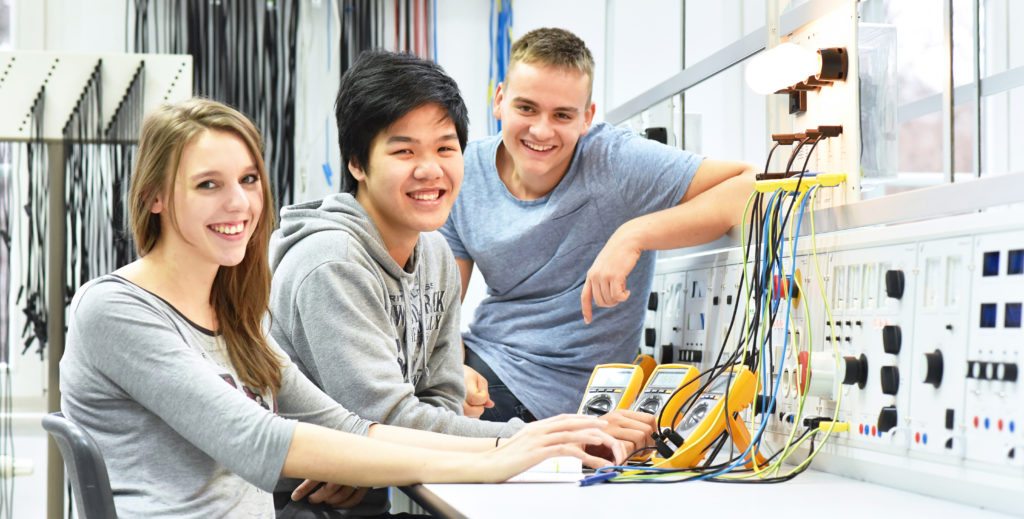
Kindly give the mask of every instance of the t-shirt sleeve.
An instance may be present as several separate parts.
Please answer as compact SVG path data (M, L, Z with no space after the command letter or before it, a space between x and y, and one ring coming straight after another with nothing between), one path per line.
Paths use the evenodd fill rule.
M302 360L308 369L319 374L319 381L327 395L365 418L391 425L458 434L465 418L447 408L435 406L418 398L414 386L405 380L397 358L398 350L388 309L387 294L379 281L363 266L351 261L331 261L318 266L300 283L295 302L299 317L290 333L304 336L309 345L310 358Z
M282 386L278 396L279 411L282 416L349 433L365 436L373 422L361 418L353 412L349 411L326 394L305 376L283 351L273 344L273 346L286 362L282 374ZM274 342L268 334L268 341Z
M673 207L681 201L704 157L644 138L625 129L611 128L602 133L595 143L604 152L600 154L605 164L598 165L613 173L622 200L631 206L634 217Z
M74 339L97 376L107 378L135 401L159 417L186 440L234 473L260 488L272 491L280 475L296 423L275 415L224 382L196 350L191 347L169 321L168 317L137 295L119 288L113 283L100 283L90 289L90 297L83 297L73 310Z
M446 222L439 230L446 240L454 256L459 259L473 260L464 244L456 224L456 212L458 209L458 202L456 202Z

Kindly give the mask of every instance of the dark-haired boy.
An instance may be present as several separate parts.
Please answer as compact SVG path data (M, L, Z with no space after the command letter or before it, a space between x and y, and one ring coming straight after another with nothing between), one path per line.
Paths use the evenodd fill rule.
M468 116L456 83L436 64L410 55L373 51L362 54L342 78L335 107L344 172L344 193L282 209L280 227L272 236L270 252L273 274L271 298L272 336L309 378L343 406L365 418L387 424L465 436L509 437L525 425L519 418L495 424L463 416L463 351L460 335L460 273L445 239L436 231L445 222L462 183ZM627 435L634 438L652 432L643 426Z
M503 423L484 422L461 415L464 392L461 342L459 332L460 285L458 271L446 242L435 230L444 223L460 187L463 174L462 150L467 140L468 115L457 85L437 64L407 54L374 51L363 53L342 78L336 103L344 192L313 202L282 208L280 229L273 234L270 249L272 274L272 336L306 375L335 400L361 416L382 423L465 436L509 437L524 425L520 420Z

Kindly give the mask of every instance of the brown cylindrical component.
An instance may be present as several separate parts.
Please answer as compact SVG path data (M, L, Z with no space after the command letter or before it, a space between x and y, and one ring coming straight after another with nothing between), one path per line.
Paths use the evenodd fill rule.
M848 54L845 48L839 47L829 48L819 49L818 53L821 57L821 71L816 77L821 80L838 81L845 81L848 70Z

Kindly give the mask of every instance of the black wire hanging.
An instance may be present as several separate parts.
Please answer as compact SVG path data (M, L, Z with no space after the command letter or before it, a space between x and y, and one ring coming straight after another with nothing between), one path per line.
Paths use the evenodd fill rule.
M69 304L78 288L85 282L127 264L135 258L125 203L143 113L145 62L139 64L109 123L103 127L101 99L102 65L102 60L95 67L63 130L65 157L65 208L66 230L65 263L65 305Z
M186 53L193 57L193 93L232 105L250 117L263 133L265 144L265 159L277 207L293 202L294 193L295 77L297 32L300 13L300 1L156 0L134 0L134 20L131 52Z
M49 182L46 146L43 140L43 116L45 105L45 87L39 91L31 109L30 137L26 145L27 168L26 203L24 207L25 229L24 249L21 257L22 283L15 301L21 306L26 318L21 334L23 341L22 355L34 345L41 360L48 341L48 323L49 319L47 271L48 201Z
M65 278L64 305L69 304L77 288L96 275L108 273L94 268L103 248L95 245L101 236L110 232L110 225L99 225L92 216L92 207L106 203L98 186L105 183L110 173L103 162L100 144L102 140L102 60L98 60L63 129L64 162L65 239Z
M7 365L10 361L9 326L10 314L9 299L11 283L11 268L10 259L12 235L12 216L10 211L14 177L13 166L14 160L13 143L0 142L0 364Z
M9 321L10 312L9 301L11 281L10 260L12 227L11 200L15 186L13 168L13 145L9 143L0 143L0 166L7 166L0 169L0 376L3 380L0 389L0 458L14 460L13 401L10 360ZM0 477L0 517L13 517L13 506L15 477L5 474Z
M105 203L95 209L101 213L88 215L87 225L93 224L98 229L108 229L112 232L109 237L94 244L99 250L107 252L94 267L93 274L97 275L117 269L135 260L135 250L125 202L128 198L128 188L144 114L145 61L139 65L109 124L104 132L108 163L105 170L109 172L108 182L100 186Z
M341 19L342 32L339 44L340 70L342 75L363 51L376 48L386 48L391 51L410 53L426 59L436 59L436 45L434 40L436 8L435 1L428 0L337 0ZM388 46L388 19L385 13L389 3L393 9L391 21L393 39Z

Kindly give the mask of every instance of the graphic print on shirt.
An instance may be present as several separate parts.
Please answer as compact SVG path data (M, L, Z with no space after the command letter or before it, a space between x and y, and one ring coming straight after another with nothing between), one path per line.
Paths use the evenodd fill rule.
M424 283L422 294L416 285L411 288L407 298L403 291L396 294L389 293L389 300L391 308L391 319L396 331L396 357L404 380L416 386L424 374L421 366L425 364L423 357L425 353L425 341L429 333L438 328L446 309L445 302L445 290L439 290L435 282ZM409 364L414 367L411 371Z
M237 389L241 386L241 390L249 399L254 401L263 408L275 414L277 413L276 399L268 403L261 394L242 384L230 373L220 373L219 376L235 389Z

